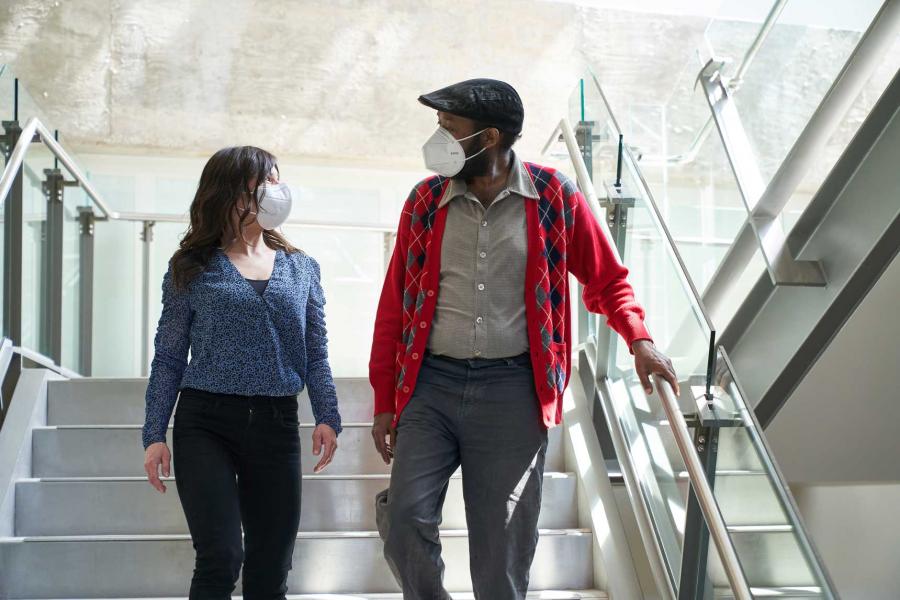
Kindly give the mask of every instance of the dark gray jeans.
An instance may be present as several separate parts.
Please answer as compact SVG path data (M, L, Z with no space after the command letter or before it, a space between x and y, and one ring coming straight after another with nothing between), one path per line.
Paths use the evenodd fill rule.
M381 497L379 529L384 539L384 555L402 586L405 600L441 600L450 598L442 583L444 569L438 527L450 476L461 465L469 540L470 568L475 597L482 600L516 600L525 598L537 540L547 433L542 422L528 354L512 358L458 360L428 355L423 362L412 398L400 416L388 499Z

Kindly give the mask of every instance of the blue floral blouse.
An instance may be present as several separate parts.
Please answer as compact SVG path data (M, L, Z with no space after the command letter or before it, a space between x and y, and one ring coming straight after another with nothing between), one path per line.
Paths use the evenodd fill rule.
M187 290L175 290L171 269L163 277L162 290L163 307L155 337L155 351L146 396L146 415L142 435L144 448L155 442L163 441L179 390L186 387L227 394L281 396L296 395L307 386L316 424L326 423L340 434L341 424L334 382L328 359L324 308L325 300L320 281L320 268L315 259L302 252L289 253L277 249L272 275L263 293L259 294L241 274L222 250L218 249L203 272L190 283Z

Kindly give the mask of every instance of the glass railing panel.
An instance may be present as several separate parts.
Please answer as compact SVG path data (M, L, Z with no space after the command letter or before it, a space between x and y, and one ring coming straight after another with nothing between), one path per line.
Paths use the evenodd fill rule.
M11 121L14 117L14 78L10 69L4 64L0 64L0 121ZM4 265L5 245L5 228L4 224L5 216L4 211L0 209L0 265ZM5 331L5 325L3 322L3 311L0 309L0 331ZM3 277L0 277L0 297L5 293ZM0 153L3 157L3 166L5 169L6 164L5 159L5 154Z
M741 2L729 0L719 4L716 16L710 18L702 34L696 41L695 51L686 54L685 59L670 86L652 98L643 97L623 105L623 111L616 106L616 113L623 116L621 125L626 136L639 148L647 163L651 164L690 162L709 134L716 135L708 109L703 102L697 102L696 76L711 54L727 62L723 70L728 77L740 69L762 26L776 2ZM658 192L657 199L663 204Z
M702 423L719 431L718 452L709 480L742 569L757 598L801 588L825 591L827 585L811 551L783 482L767 452L757 425L736 391L719 391L715 413L707 411L704 397L711 329L684 266L698 257L683 258L667 230L637 162L628 150L622 156L621 193L609 187L616 177L618 128L598 88L585 90L584 114L570 114L570 120L592 122L592 178L601 203L628 200L626 221L610 226L637 297L647 311L646 321L658 347L672 359L683 386L679 404L690 423ZM624 434L637 475L639 491L653 521L655 537L674 587L679 586L679 571L687 567L682 556L689 490L686 469L658 395L645 395L633 372L633 355L612 335L607 369L613 413L610 418ZM718 551L710 540L709 559L713 568L708 574L718 591L727 598L729 586L719 563Z
M111 220L97 223L94 236L93 323L92 375L100 377L133 377L141 374L141 343L142 336L141 321L141 264L140 223ZM163 276L159 274L158 280L151 282L150 291L158 293ZM151 302L150 307L159 307L159 295Z
M786 205L783 215L786 229L790 230L819 188L890 82L893 77L900 71L900 36L898 36L892 48L882 56L878 66L859 94L811 168Z
M590 84L585 91L583 120L581 112L581 89L574 90L580 101L569 104L578 109L569 116L574 125L582 121L591 123L592 159L590 167L595 189L602 204L608 206L615 200L624 200L628 207L624 219L611 228L622 260L630 271L629 279L638 300L646 308L646 322L657 346L672 359L680 378L705 377L710 328L679 264L680 257L661 226L659 215L631 154L627 152L622 156L621 193L611 189L616 179L619 131L597 88ZM686 487L680 475L685 468L659 395L646 395L634 371L634 359L626 345L613 335L602 353L610 357L607 369L613 413L609 417L623 433L635 471L640 495L651 516L654 532L671 586L677 590L681 574L686 510Z
M613 407L611 418L615 420L623 434L628 451L629 459L633 464L640 495L652 521L656 538L665 564L666 574L672 588L677 590L681 573L682 551L686 510L685 496L683 482L678 479L678 474L683 471L684 465L677 453L671 430L658 396L646 396L640 383L631 372L610 379L610 394Z
M62 264L61 351L61 365L77 372L81 372L80 350L82 337L81 322L81 304L82 276L81 253L82 231L80 214L84 210L91 210L89 199L81 187L67 187L64 194L63 209L63 251Z
M37 88L29 87L28 82L19 79L18 86L18 119L20 126L24 126L27 121L33 117L37 117L50 131L54 131L54 122L40 106L39 99L47 92L39 92ZM10 75L15 76L13 71Z
M747 578L752 587L761 590L783 589L784 596L790 597L790 590L804 590L830 598L830 584L819 564L786 484L779 472L759 427L730 371L730 365L719 351L714 392L715 398L713 411L705 408L701 413L708 422L718 423L718 448L713 479L715 496ZM692 386L691 395L702 399L704 387Z
M54 167L53 157L49 149L40 144L32 144L23 162L23 197L22 296L22 346L49 355L48 325L45 320L44 304L48 301L46 250L45 240L47 235L47 201L42 188L46 176L45 171Z
M747 71L739 90L734 93L735 100L765 183L771 179L824 97L882 4L882 0L863 0L851 3L831 3L824 11L821 0L791 0L781 15Z
M15 113L15 78L10 68L4 64L0 64L0 121L9 121L14 119Z
M657 345L671 357L679 373L685 376L705 373L710 327L688 282L681 272L680 257L661 227L660 217L645 181L631 153L627 151L623 155L621 181L629 206L624 223L617 226L618 249L624 263L630 270L629 279L639 300L646 308L648 325ZM592 123L592 175L595 189L602 203L609 205L611 190L616 181L619 131L596 85L588 84L585 91L585 121ZM615 368L624 371L633 368L633 360L627 348L620 344L615 353ZM577 122L578 115L572 115L572 120ZM581 95L579 89L573 95Z
M375 316L386 267L385 235L379 231L327 229L292 226L284 226L283 231L293 244L309 254L320 264L323 288L326 295L326 322L329 340L329 358L334 375L342 377L368 377L368 351L360 351L372 338Z
M663 160L654 152L649 152L645 141L625 130L624 140L640 167L640 172L648 187L696 286L702 290L715 271L722 257L746 219L746 211L729 162L713 125L713 133L704 137L695 154L682 160ZM603 136L617 137L619 122L613 126L615 133L598 128L597 134L602 138L600 148L595 144L593 155L593 170L598 192L616 176L616 139L606 140ZM678 112L690 111L698 116L691 125L684 124L676 128L687 139L698 135L710 112L701 90L689 89ZM592 76L585 79L585 96L587 105L600 102L597 79ZM668 145L671 137L667 135L664 140ZM574 122L576 113L571 113ZM599 173L603 181L597 179Z

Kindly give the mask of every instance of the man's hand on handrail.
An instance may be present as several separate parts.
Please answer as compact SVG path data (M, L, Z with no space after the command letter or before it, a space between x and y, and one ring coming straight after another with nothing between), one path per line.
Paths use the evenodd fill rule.
M652 340L642 339L633 342L631 348L635 358L635 370L646 393L650 395L653 391L651 376L655 374L671 384L677 397L680 393L679 385L672 362L667 356L657 350Z

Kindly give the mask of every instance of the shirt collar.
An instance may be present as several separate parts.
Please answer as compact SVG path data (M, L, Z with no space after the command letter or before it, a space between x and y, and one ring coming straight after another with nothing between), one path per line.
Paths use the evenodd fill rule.
M539 195L535 187L532 179L525 164L513 153L512 164L505 189L511 194L517 194L525 198L538 199ZM438 208L442 207L458 196L463 196L468 192L467 185L464 181L456 179L451 179L447 189L440 202Z

